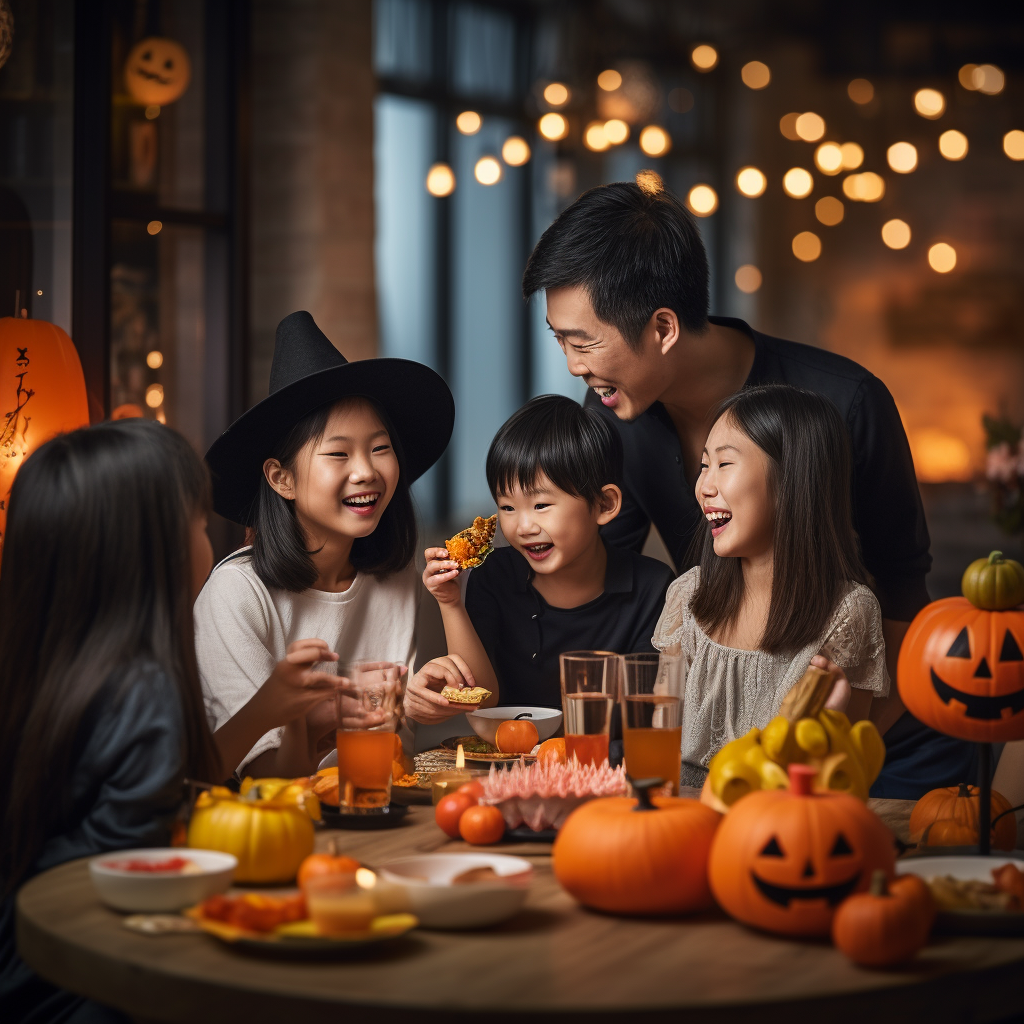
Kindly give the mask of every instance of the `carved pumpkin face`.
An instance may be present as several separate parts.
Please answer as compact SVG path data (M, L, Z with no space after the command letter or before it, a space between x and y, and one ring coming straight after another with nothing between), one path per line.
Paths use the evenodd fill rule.
M720 825L713 844L709 864L709 880L716 899L725 911L740 921L768 931L795 936L828 935L836 906L850 894L867 888L873 871L881 868L892 878L895 857L892 837L881 821L856 798L840 794L803 794L782 790L753 792L736 803Z
M901 648L897 674L901 699L915 717L941 732L967 740L983 742L1005 742L1024 738L1024 611L990 611L976 607L964 598L947 598L928 605L912 622Z
M163 106L174 102L182 96L190 81L191 69L188 54L180 44L170 39L150 36L136 44L130 52L125 65L125 85L132 97L140 104Z

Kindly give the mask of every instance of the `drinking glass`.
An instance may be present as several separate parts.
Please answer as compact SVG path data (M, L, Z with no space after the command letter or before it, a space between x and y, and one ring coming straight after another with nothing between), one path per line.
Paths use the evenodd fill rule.
M388 813L395 748L395 734L401 719L401 700L406 667L389 662L359 662L348 665L340 674L345 676L349 685L335 694L338 727L336 734L339 783L339 810L341 814L376 815Z
M560 678L565 730L566 758L571 759L574 755L580 764L599 765L608 761L609 733L613 710L620 689L621 657L613 652L599 651L575 651L560 654Z
M624 754L626 770L632 779L663 778L672 795L678 795L681 760L681 722L684 664L681 656L654 652L624 655L623 660L622 713Z

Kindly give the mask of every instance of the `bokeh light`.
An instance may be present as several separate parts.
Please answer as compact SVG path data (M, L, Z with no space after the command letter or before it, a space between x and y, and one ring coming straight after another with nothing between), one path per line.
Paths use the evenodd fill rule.
M800 167L795 167L788 170L783 178L783 188L787 195L794 198L803 198L810 194L813 189L813 178L809 171Z
M797 133L796 128L796 122L800 115L798 112L791 112L780 118L779 127L781 134L786 138L792 141L799 141L800 137Z
M843 161L841 147L835 142L825 142L818 146L815 152L815 164L822 173L832 176L839 173L843 168Z
M546 86L543 92L543 99L550 105L556 107L564 106L569 100L571 94L569 89L565 84L558 82L552 82Z
M912 236L910 227L906 222L900 219L891 219L882 226L881 235L884 244L890 248L897 250L906 248L909 244Z
M763 194L767 186L767 179L763 172L752 165L741 169L736 176L736 186L738 191L745 196L755 198Z
M460 113L456 118L456 126L459 132L465 135L473 135L479 132L482 126L482 117L477 111L468 110Z
M850 200L862 202L876 202L882 199L885 193L885 183L883 178L874 172L869 171L848 175L843 182L843 192Z
M933 270L940 273L947 273L953 270L956 265L957 257L955 249L947 243L941 242L931 246L928 251L928 261Z
M737 287L740 291L746 294L752 294L760 289L763 279L761 271L754 264L746 264L737 269L734 276L734 280Z
M538 130L543 137L550 141L559 141L567 136L569 128L568 121L560 114L551 112L544 115L539 119Z
M705 217L714 213L718 205L718 197L716 192L711 186L704 184L699 184L692 187L688 194L687 200L689 207L693 213L700 217Z
M843 203L838 198L827 196L818 200L815 205L815 215L818 221L827 226L834 226L840 223L844 218L845 210Z
M848 85L847 92L851 100L859 105L864 105L868 104L873 100L875 92L874 87L869 80L862 78L853 79Z
M617 145L622 144L628 140L630 133L629 125L621 119L616 118L608 120L604 124L604 133L610 144Z
M158 369L162 366L164 359L162 352L158 350L151 350L146 357L147 366L153 369Z
M954 481L970 482L974 475L974 462L970 448L961 437L935 428L925 428L911 432L909 438L917 480L922 482L943 483Z
M977 65L969 63L961 67L958 73L958 79L962 87L973 92L976 88L974 82L974 75Z
M718 52L713 46L706 44L700 44L693 48L691 52L691 61L697 70L703 72L711 71L717 65L719 58Z
M917 148L910 143L901 141L890 145L887 150L887 160L891 170L905 174L914 171L918 163Z
M428 192L435 197L446 197L454 191L456 184L455 176L450 166L444 163L436 163L429 168L426 180L426 187Z
M584 132L584 143L587 148L595 152L601 152L608 149L611 144L606 134L604 123L600 121L592 121L587 126Z
M824 135L826 127L824 119L819 115L813 112L806 112L799 115L795 123L795 130L798 137L806 142L816 142Z
M750 61L741 68L741 79L746 86L754 90L764 89L770 83L771 75L769 67L761 61Z
M157 408L163 404L164 398L164 390L161 384L152 384L147 387L145 394L145 400L147 405L151 408Z
M664 182L660 175L655 171L651 169L643 169L635 174L635 179L636 183L641 190L649 195L655 195L664 190Z
M854 142L845 142L840 147L842 162L842 166L844 170L854 170L862 165L864 158L864 152L862 147L858 144Z
M1017 161L1024 160L1024 131L1018 130L1011 130L1004 135L1003 140L1003 145L1004 153L1011 159Z
M914 96L914 106L918 114L928 119L939 119L945 111L946 103L944 95L936 89L925 88L917 91Z
M820 256L822 248L821 241L817 235L809 231L804 231L797 234L792 241L792 250L795 257L803 262L812 262Z
M938 145L940 153L945 159L952 161L959 161L965 157L969 147L967 137L960 131L952 129L944 132L939 136Z
M498 183L504 174L500 163L494 156L484 156L477 161L474 168L474 176L480 184L489 186Z
M502 158L508 165L516 167L521 166L529 161L532 152L526 140L519 136L509 136L502 145Z
M974 68L972 74L972 80L975 89L987 95L995 95L1001 92L1005 85L1005 76L1001 69L991 64L983 64Z
M620 87L622 83L622 75L616 70L612 69L608 69L598 74L597 83L600 88L605 91L614 91Z
M146 230L149 235L154 236L160 233L163 227L162 221L157 220L151 220L147 225Z
M667 133L660 126L650 125L640 131L639 142L641 150L649 156L662 156L671 149L671 140Z

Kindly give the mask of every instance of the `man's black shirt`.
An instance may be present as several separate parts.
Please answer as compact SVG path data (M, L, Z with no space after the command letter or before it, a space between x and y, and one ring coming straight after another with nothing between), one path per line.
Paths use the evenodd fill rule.
M663 562L608 545L604 592L599 597L583 605L568 609L549 606L531 584L534 573L526 558L510 546L497 549L469 575L465 600L467 611L495 671L500 687L500 704L561 708L558 654L572 650L610 650L621 654L654 651L651 641L673 573Z
M852 492L853 522L860 539L863 559L874 580L884 618L909 622L929 600L924 579L930 568L929 537L908 443L895 403L884 384L860 365L835 353L761 334L738 319L711 317L711 323L741 331L754 340L755 356L746 385L782 382L820 394L834 402L848 428L853 467ZM694 532L705 524L694 494L696 478L687 479L678 433L664 405L655 403L633 422L620 421L590 390L585 403L604 413L618 429L624 445L624 500L621 514L601 531L608 543L640 551L653 521L680 573L691 566L687 555Z

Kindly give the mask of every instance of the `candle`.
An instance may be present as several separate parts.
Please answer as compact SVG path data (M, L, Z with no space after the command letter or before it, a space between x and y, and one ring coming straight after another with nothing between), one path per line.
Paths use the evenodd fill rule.
M444 796L455 792L461 786L484 774L483 772L470 772L465 767L465 757L463 745L458 744L455 769L435 773L432 777L432 802L435 806Z

